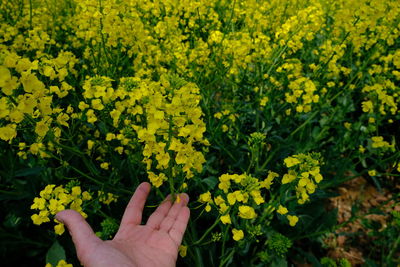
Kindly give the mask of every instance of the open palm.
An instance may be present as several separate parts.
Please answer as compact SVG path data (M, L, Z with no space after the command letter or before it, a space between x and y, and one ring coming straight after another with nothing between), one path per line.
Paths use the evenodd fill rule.
M177 258L179 245L180 245L190 216L190 211L187 205L189 199L186 194L181 194L178 201L172 202L169 196L155 211L149 218L146 225L141 225L143 208L150 189L150 183L142 183L136 190L131 199L124 213L119 230L112 240L103 241L96 236L91 228L84 219L78 212L71 210L60 211L55 217L67 226L75 244L78 257L82 264L87 267L94 266L98 267L107 266L136 266L140 267L155 266L175 266Z

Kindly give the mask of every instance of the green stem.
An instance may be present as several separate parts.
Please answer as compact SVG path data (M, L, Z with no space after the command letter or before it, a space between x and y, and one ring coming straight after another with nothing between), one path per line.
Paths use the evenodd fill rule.
M219 266L221 267L224 266L225 263L231 258L232 258L233 255L235 251L233 248L232 251L226 256L228 257L226 257L221 261Z
M246 173L249 173L252 166L253 166L254 162L254 157L255 159L254 154L255 154L254 151L254 146L251 150L251 157L249 165L246 171Z
M102 185L102 186L105 184L100 181L84 173L78 169L73 166L70 165L69 167L81 175L90 180L98 185ZM121 188L113 188L121 192L129 194L132 194L132 191Z
M295 134L305 126L321 112L319 111L317 111L310 115L310 116L307 120L294 130L289 136L290 137L294 136Z
M396 240L393 244L393 246L386 258L386 261L387 263L390 262L391 259L393 259L393 255L400 243L400 235L399 235Z
M191 245L191 246L195 246L201 243L204 238L218 225L220 218L220 216L218 216L216 220L211 227L209 227L199 240L198 240Z
M172 174L173 174L172 168L173 162L172 160L173 156L173 152L169 150L170 145L172 141L172 133L173 129L172 128L173 124L172 119L172 115L170 115L169 118L168 140L167 143L166 147L167 153L169 153L170 158L168 166L168 175L170 190L170 192L174 200L175 196L174 179Z
M227 238L227 234L228 232L229 226L226 226L225 232L224 232L223 236L223 240L221 253L222 257L223 257L225 253L225 246ZM220 261L220 265L219 266L221 267L226 262L226 258L224 257L224 259ZM228 259L230 258L228 257L227 257Z
M217 143L215 144L218 144L220 148L222 148L223 151L228 154L229 157L235 162L237 162L237 160L233 155L228 149L226 149L225 145L221 144L217 139L213 140ZM244 170L242 169L241 169L242 171Z
M203 258L200 251L199 247L195 246L190 246L195 252L195 256L194 254L195 260L194 260L196 267L200 267L204 266L203 262ZM190 236L190 240L198 239L197 238L197 233L195 229L195 225L192 220L190 220L189 225L189 230L191 230L187 232Z
M258 168L257 172L259 170L263 170L266 166L271 160L276 153L277 150L278 152L278 149L275 150L269 154L268 158L267 158L261 167L262 168Z

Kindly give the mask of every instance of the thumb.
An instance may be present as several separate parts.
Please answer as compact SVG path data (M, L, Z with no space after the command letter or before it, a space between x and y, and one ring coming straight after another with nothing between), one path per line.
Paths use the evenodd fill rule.
M79 258L82 263L86 262L86 258L90 255L91 251L101 240L94 233L92 229L86 221L81 214L74 210L63 210L56 214L55 218L59 221L66 225L68 229L76 248L78 258Z

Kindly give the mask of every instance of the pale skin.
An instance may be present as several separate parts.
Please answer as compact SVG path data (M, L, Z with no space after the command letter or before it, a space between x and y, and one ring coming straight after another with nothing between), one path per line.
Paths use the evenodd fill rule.
M170 195L165 199L162 204L158 206L145 225L141 225L143 209L151 187L150 184L145 182L139 185L127 206L123 216L121 222L118 232L112 240L103 241L95 235L92 229L82 216L77 212L73 210L65 210L60 212L56 215L56 219L64 223L67 227L71 235L77 251L77 255L82 265L89 267L117 266L130 267L136 266L141 267L149 267L156 266L164 267L175 266L178 254L178 249L180 245L189 220L190 211L187 205L189 198L187 194L180 194L178 198L181 201L176 201L172 203Z

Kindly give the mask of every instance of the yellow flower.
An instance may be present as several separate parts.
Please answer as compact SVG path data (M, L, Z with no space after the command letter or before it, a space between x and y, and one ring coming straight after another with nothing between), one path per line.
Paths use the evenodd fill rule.
M47 217L49 216L42 216L39 214L33 214L31 217L32 220L35 225L40 225L45 222L49 222L51 220Z
M218 196L214 198L214 200L215 204L219 206L224 203L225 203L225 200L220 196Z
M91 150L93 147L95 143L93 142L95 141L89 140L88 139L87 144L88 150Z
M55 186L55 184L51 184L47 185L40 193L40 196L45 199L47 199L47 200L51 198L51 195Z
M204 203L208 203L212 202L211 194L210 191L207 191L207 192L200 195L199 198L199 202Z
M90 193L86 191L85 190L82 194L82 200L84 201L93 199L92 198L92 197Z
M106 136L106 141L110 141L116 138L115 134L111 133L107 133Z
M57 119L56 119L59 124L65 126L65 127L69 127L69 125L67 121L70 119L69 115L65 113L60 113L57 117Z
M296 179L297 176L296 176L294 172L290 172L290 170L288 174L284 174L282 178L282 184L286 184L291 182Z
M294 166L300 163L300 162L297 158L291 157L289 157L285 159L284 160L285 165L289 168Z
M220 219L223 224L231 224L231 219L229 214L227 214L222 216L221 215Z
M314 178L315 182L318 183L323 179L323 176L319 173L315 175Z
M220 119L222 117L222 113L220 112L218 112L214 114L214 117L218 119Z
M11 80L11 74L9 70L3 66L0 66L0 87L4 87L6 83L10 78Z
M297 216L293 215L287 215L287 219L289 220L289 225L294 227L297 223L299 219Z
M266 104L269 100L270 99L266 96L264 97L260 100L260 106L262 107L266 106Z
M102 103L100 99L93 99L91 102L92 107L97 110L102 110L104 109L104 105Z
M224 203L226 202L222 203L219 205L219 211L222 215L223 214L229 209L229 206Z
M44 198L40 198L36 197L34 199L34 204L31 205L31 209L35 209L42 210L45 208L46 200Z
M0 139L1 139L5 141L10 141L17 136L16 125L17 124L8 124L8 125L4 127L0 127Z
M181 257L185 257L187 253L187 246L183 245L180 245L179 248L179 253Z
M66 264L68 263L64 260L60 260L57 265L56 267L73 267L73 265L71 264Z
M228 193L227 198L229 205L234 205L236 201L236 194L234 193Z
M109 163L105 162L104 162L100 164L100 167L105 170L108 170L109 168Z
M327 83L327 86L330 88L336 85L335 84L335 83L331 81Z
M54 230L57 235L62 235L65 231L65 229L64 224L60 223L58 225L57 223L54 227Z
M102 191L98 191L99 201L104 204L109 205L112 201L117 202L117 198L114 194L110 193L106 193Z
M370 176L376 176L377 174L376 170L369 170L368 173Z
M277 210L278 213L283 215L287 213L288 213L288 212L287 208L282 206L283 205L279 205L278 209Z
M149 179L153 186L157 187L157 188L161 186L163 182L167 180L167 178L165 174L163 173L159 173L161 174L157 175L152 172L148 172L148 175Z
M373 105L372 101L363 101L362 104L362 108L363 112L365 112L369 113L373 112Z
M269 170L267 178L263 181L260 182L260 188L263 188L270 189L271 186L273 182L273 179L279 176L280 175L274 172L270 171Z
M49 129L47 120L44 119L36 123L35 131L40 137L44 137L48 131Z
M89 108L89 105L84 102L80 101L82 102L79 102L78 108L81 110L85 110L85 109Z
M20 79L23 85L23 87L26 93L32 93L41 92L45 89L45 85L33 74L29 73L27 74L22 74Z
M211 211L211 207L208 203L205 208L206 213L207 212L210 212Z
M250 193L250 194L252 197L254 201L257 205L259 205L265 202L264 198L261 196L261 192L258 190L252 190Z
M221 182L218 184L218 188L224 191L224 193L228 193L228 189L229 189L231 184L228 180L227 182Z
M233 239L236 241L238 241L244 238L244 232L242 230L238 230L234 228L232 229Z
M257 217L257 215L252 207L244 205L240 206L239 207L239 217L243 218L244 219L253 219Z
M77 197L82 194L81 187L79 186L74 186L73 188L72 186L71 192L71 196L76 197Z

